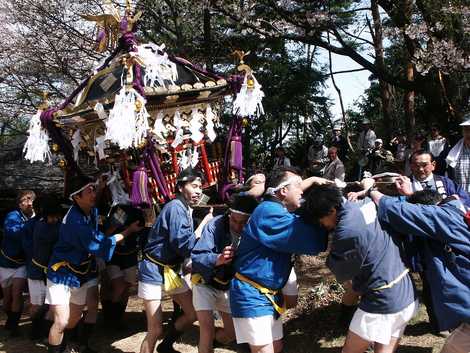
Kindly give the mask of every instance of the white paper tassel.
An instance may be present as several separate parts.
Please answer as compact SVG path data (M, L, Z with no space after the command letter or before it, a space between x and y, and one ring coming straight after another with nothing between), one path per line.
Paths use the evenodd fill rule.
M104 121L107 120L108 116L108 115L104 109L103 105L101 103L97 103L94 108L95 112L96 111L99 118Z
M183 142L183 136L184 132L183 130L180 112L176 110L174 115L173 122L173 126L176 128L175 137L171 145L174 149L175 148L180 144Z
M164 117L163 111L159 111L157 115L154 123L153 132L156 136L157 142L164 143L166 142L165 138L163 134L167 132L167 130L164 125L163 121Z
M199 112L197 108L193 108L191 114L191 119L189 123L189 129L191 133L191 138L195 143L199 143L205 135L199 130L203 127L201 121L205 119L203 114Z
M138 46L138 55L142 60L144 64L145 70L144 80L145 86L154 87L156 82L160 86L165 87L165 81L170 81L171 85L177 80L178 76L176 64L169 60L167 53L164 52L165 45L163 44L159 46L153 43L149 43L144 45ZM163 55L158 53L163 51Z
M206 125L206 130L208 138L209 138L210 142L213 142L216 138L216 134L214 128L214 122L217 118L217 117L213 112L210 105L207 105L205 116L207 124Z
M183 151L182 154L181 158L179 160L179 166L180 170L185 170L189 167L191 163L191 159L189 157L187 153L187 151Z
M111 193L113 202L112 201L112 206L114 206L120 204L126 204L124 205L130 204L130 200L129 196L125 190L123 186L123 183L118 172L114 171L111 177L108 181L107 184Z
M107 156L104 150L106 146L105 140L106 142L106 137L103 135L95 138L95 144L94 148L97 156L97 159L100 160L104 159L109 156Z
M248 75L245 75L243 83L239 93L237 95L235 100L233 104L233 114L238 115L244 117L250 117L254 116L258 117L265 113L262 104L262 98L264 97L264 93L261 89L261 86L256 79L253 74L250 74L253 80L254 84L254 88L248 88L247 82L248 78Z
M49 142L49 137L47 131L44 129L42 127L40 118L42 111L38 111L31 119L29 125L28 133L28 137L23 149L23 152L25 152L25 156L24 158L28 160L32 163L36 161L45 162L43 161L51 162L51 154L48 142Z
M196 146L193 149L191 159L191 164L192 168L195 168L199 161L199 153Z
M115 104L109 115L109 117L106 121L106 138L117 145L122 149L126 149L132 146L136 146L142 142L146 135L149 128L148 119L149 115L145 107L146 100L136 91L132 88L123 87L115 98Z
M73 135L72 138L71 143L73 147L73 152L74 160L77 161L78 161L78 155L80 148L80 144L82 140L81 135L80 129L77 129Z
M136 117L135 122L136 128L133 143L136 147L142 143L147 136L147 134L150 128L148 122L149 114L145 106L146 100L139 95L139 100L141 100L141 105L140 110L136 112Z

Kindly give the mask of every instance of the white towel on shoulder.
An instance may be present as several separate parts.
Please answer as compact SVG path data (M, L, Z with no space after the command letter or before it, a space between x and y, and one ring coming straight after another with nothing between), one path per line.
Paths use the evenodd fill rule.
M459 140L459 141L449 152L446 158L447 163L451 168L455 168L459 159L461 152L463 148L463 138Z

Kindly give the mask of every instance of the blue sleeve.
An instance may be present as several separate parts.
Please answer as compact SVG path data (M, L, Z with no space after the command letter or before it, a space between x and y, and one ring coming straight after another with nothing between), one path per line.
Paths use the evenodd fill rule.
M470 196L461 186L457 184L452 180L448 179L447 182L447 188L448 196L450 196L454 194L458 195L461 201L466 207L470 207Z
M112 257L116 244L116 238L113 236L108 237L101 232L92 228L91 226L83 222L78 221L62 224L60 231L63 234L71 234L67 237L67 241L73 245L73 246L86 251L98 257L102 258L106 261L110 261Z
M7 243L10 240L14 240L22 236L22 232L25 225L25 223L22 219L18 212L14 211L7 214L4 223L4 239Z
M282 214L271 212L264 217L252 218L249 223L248 228L254 228L252 233L258 235L258 239L264 246L280 252L315 255L325 250L327 241L326 232L318 226L305 223L299 216L291 213L286 213Z
M168 211L166 220L168 225L169 239L170 245L175 252L180 256L185 258L189 256L191 251L195 244L196 240L192 224L192 220L189 216L186 209L177 205L173 205Z
M201 274L206 282L210 281L214 274L214 270L216 263L218 255L215 241L216 231L217 228L214 226L214 222L210 222L204 227L200 238L192 250L191 254L192 266L192 272Z
M430 237L440 241L444 240L445 233L449 232L449 215L438 206L418 205L400 201L399 199L393 197L383 196L379 202L378 213L379 221L392 229L396 232L402 234L408 234L423 237Z

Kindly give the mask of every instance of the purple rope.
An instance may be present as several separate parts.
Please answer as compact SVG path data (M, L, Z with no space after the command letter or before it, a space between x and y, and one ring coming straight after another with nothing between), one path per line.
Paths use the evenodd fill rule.
M57 144L64 155L68 167L79 175L83 175L78 165L74 159L73 154L73 147L70 142L63 134L62 130L54 124L53 120L53 116L57 109L51 108L41 113L40 120L41 120L41 124L47 131L49 135L52 139Z
M138 208L143 207L150 207L151 202L148 190L148 178L144 162L142 160L139 166L134 172L133 175L131 195L131 205Z
M141 66L137 64L135 64L133 68L134 70L133 83L133 87L141 96L145 98L145 94L143 84L142 77L142 73Z
M120 37L119 42L119 46L123 51L128 52L134 51L136 50L135 48L136 42L134 33L130 32L127 32Z
M236 95L239 91L240 92L243 82L244 78L244 76L240 75L232 75L228 78L228 82L230 85L233 93L234 92Z
M158 164L156 164L153 158L149 154L148 159L148 163L153 176L157 184L158 188L165 200L169 200L169 196L163 182L162 181L159 175L157 168Z
M163 188L164 192L167 196L169 199L170 195L170 191L167 184L166 180L160 166L160 162L157 154L152 142L150 141L148 144L149 154L155 166L157 174L161 181Z

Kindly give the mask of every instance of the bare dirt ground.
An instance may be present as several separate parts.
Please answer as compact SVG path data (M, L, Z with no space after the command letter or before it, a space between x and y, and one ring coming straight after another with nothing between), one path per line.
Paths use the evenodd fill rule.
M289 311L284 318L284 340L285 344L284 353L340 353L344 341L346 329L336 323L340 308L339 302L342 289L333 279L331 273L324 267L324 256L314 257L306 256L297 261L296 267L300 289L299 304L297 308ZM101 353L109 353L138 352L145 333L145 318L142 308L141 300L134 296L130 299L124 321L125 327L118 332L108 329L99 319L92 342L92 346ZM428 334L427 316L422 306L419 313L410 323L401 342L398 352L403 353L438 353L445 339ZM0 328L0 352L15 353L43 353L48 350L43 343L35 343L30 341L26 337L30 329L30 322L25 315L21 323L21 331L22 337L14 338L7 338L4 330ZM191 330L187 332L174 347L184 353L197 353L198 328L196 323ZM219 348L215 349L216 353L238 352L234 345L223 349ZM166 301L163 306L167 317L172 310L170 301ZM0 317L0 326L5 318L3 313Z

